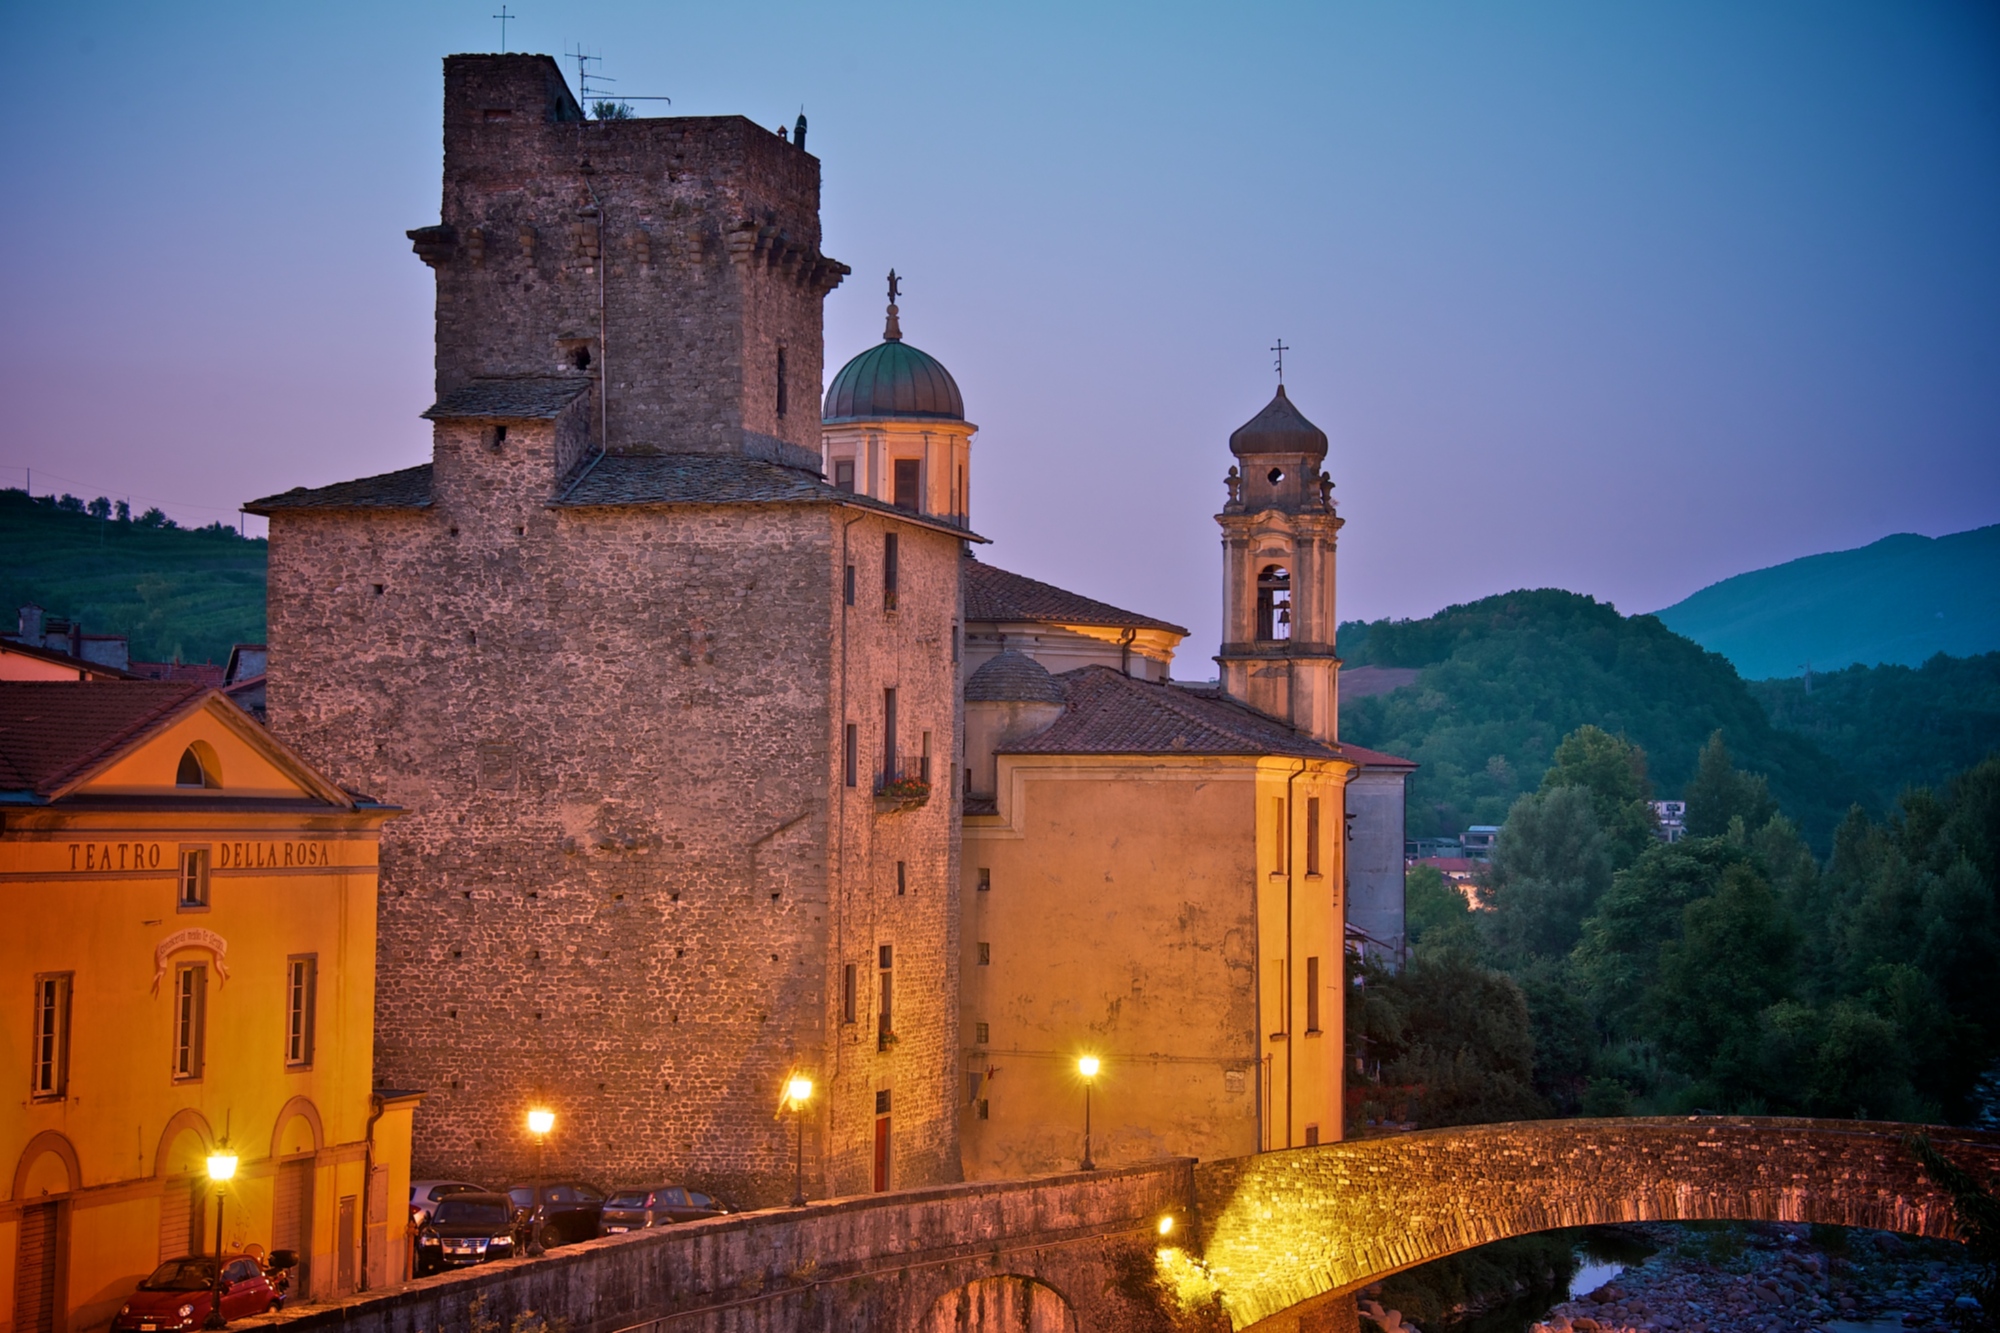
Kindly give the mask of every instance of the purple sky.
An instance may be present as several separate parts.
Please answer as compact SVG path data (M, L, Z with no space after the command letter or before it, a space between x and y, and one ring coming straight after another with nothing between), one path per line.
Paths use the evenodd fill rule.
M789 123L804 103L825 174L825 248L857 271L826 305L831 368L879 337L882 271L904 272L906 336L953 368L975 422L974 517L994 562L1193 627L1178 675L1207 677L1220 606L1216 527L1228 433L1270 397L1269 344L1283 335L1291 395L1330 435L1343 515L1342 618L1411 615L1516 586L1560 585L1650 611L1730 574L1907 530L1938 535L2000 520L2000 11L1971 3L1371 5L747 7L520 1L509 47L558 53L582 41L622 92L671 94L674 111ZM402 233L437 218L441 55L498 48L497 3L387 4L9 5L0 14L15 108L1 131L0 483L129 497L198 524L262 493L404 466L428 457L430 281Z

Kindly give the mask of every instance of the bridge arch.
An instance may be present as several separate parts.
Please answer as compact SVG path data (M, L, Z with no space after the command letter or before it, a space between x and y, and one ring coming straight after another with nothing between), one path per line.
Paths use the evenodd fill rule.
M1080 1333L1080 1323L1069 1301L1056 1288L1034 1278L1013 1273L980 1277L936 1298L920 1327L920 1333Z
M1472 1126L1324 1145L1201 1164L1195 1173L1204 1266L1235 1328L1242 1329L1354 1291L1393 1272L1496 1240L1544 1230L1635 1221L1762 1220L1864 1227L1955 1239L1951 1201L1929 1182L1903 1140L1915 1127L1899 1124L1766 1118L1700 1117L1683 1119L1567 1120ZM2000 1169L2000 1135L1931 1128L1933 1144L1955 1161L1986 1175Z

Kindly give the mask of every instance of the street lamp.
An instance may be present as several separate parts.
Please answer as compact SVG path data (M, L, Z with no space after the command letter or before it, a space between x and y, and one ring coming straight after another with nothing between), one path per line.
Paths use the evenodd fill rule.
M546 1253L542 1241L542 1223L545 1164L544 1153L546 1138L553 1128L556 1119L553 1111L545 1108L532 1108L527 1115L527 1127L537 1138L537 1161L533 1191L533 1205L530 1216L530 1230L525 1252L529 1257L538 1257Z
M223 1226L224 1186L234 1177L240 1158L224 1143L218 1144L205 1160L208 1179L216 1186L216 1225L215 1266L210 1309L203 1326L208 1329L225 1329L227 1325L222 1306L224 1290L223 1273Z
M803 1186L803 1120L806 1104L812 1096L814 1085L809 1077L794 1073L787 1082L786 1095L795 1116L797 1132L797 1147L795 1183L795 1191L790 1206L803 1207L807 1202Z
M1101 1068L1099 1058L1087 1054L1078 1060L1078 1070L1084 1082L1085 1094L1085 1118L1082 1161L1079 1168L1087 1171L1096 1169L1091 1152L1091 1111L1090 1098L1092 1083Z

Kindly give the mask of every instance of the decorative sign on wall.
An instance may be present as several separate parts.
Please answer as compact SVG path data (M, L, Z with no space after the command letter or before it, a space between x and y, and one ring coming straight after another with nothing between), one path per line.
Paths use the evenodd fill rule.
M228 980L226 957L228 946L226 940L216 932L201 927L192 927L178 931L161 941L156 948L155 955L156 974L151 988L156 995L168 971L168 959L175 953L184 949L198 949L208 952L213 959L219 985Z

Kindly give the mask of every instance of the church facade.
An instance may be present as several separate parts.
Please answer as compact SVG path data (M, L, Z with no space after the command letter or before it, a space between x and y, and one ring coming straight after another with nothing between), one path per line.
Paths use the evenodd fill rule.
M1399 795L1407 764L1338 743L1333 511L1322 435L1281 395L1238 435L1224 513L1226 641L1217 684L1170 680L1183 629L973 559L972 426L951 373L902 337L893 274L884 340L845 363L821 398L823 298L848 270L819 250L818 165L802 145L737 117L587 121L546 56L458 56L447 59L442 217L409 235L437 283L432 459L398 472L268 497L249 508L271 518L268 713L272 731L338 780L409 811L382 835L375 1070L383 1084L426 1089L412 1148L416 1173L514 1184L535 1161L526 1110L553 1109L547 1173L611 1185L674 1178L753 1206L791 1195L794 1118L776 1111L790 1075L815 1082L802 1122L807 1192L822 1196L1073 1167L1081 1157L1078 1055L1101 1058L1099 1160L1228 1155L1339 1137L1349 789L1370 778Z

